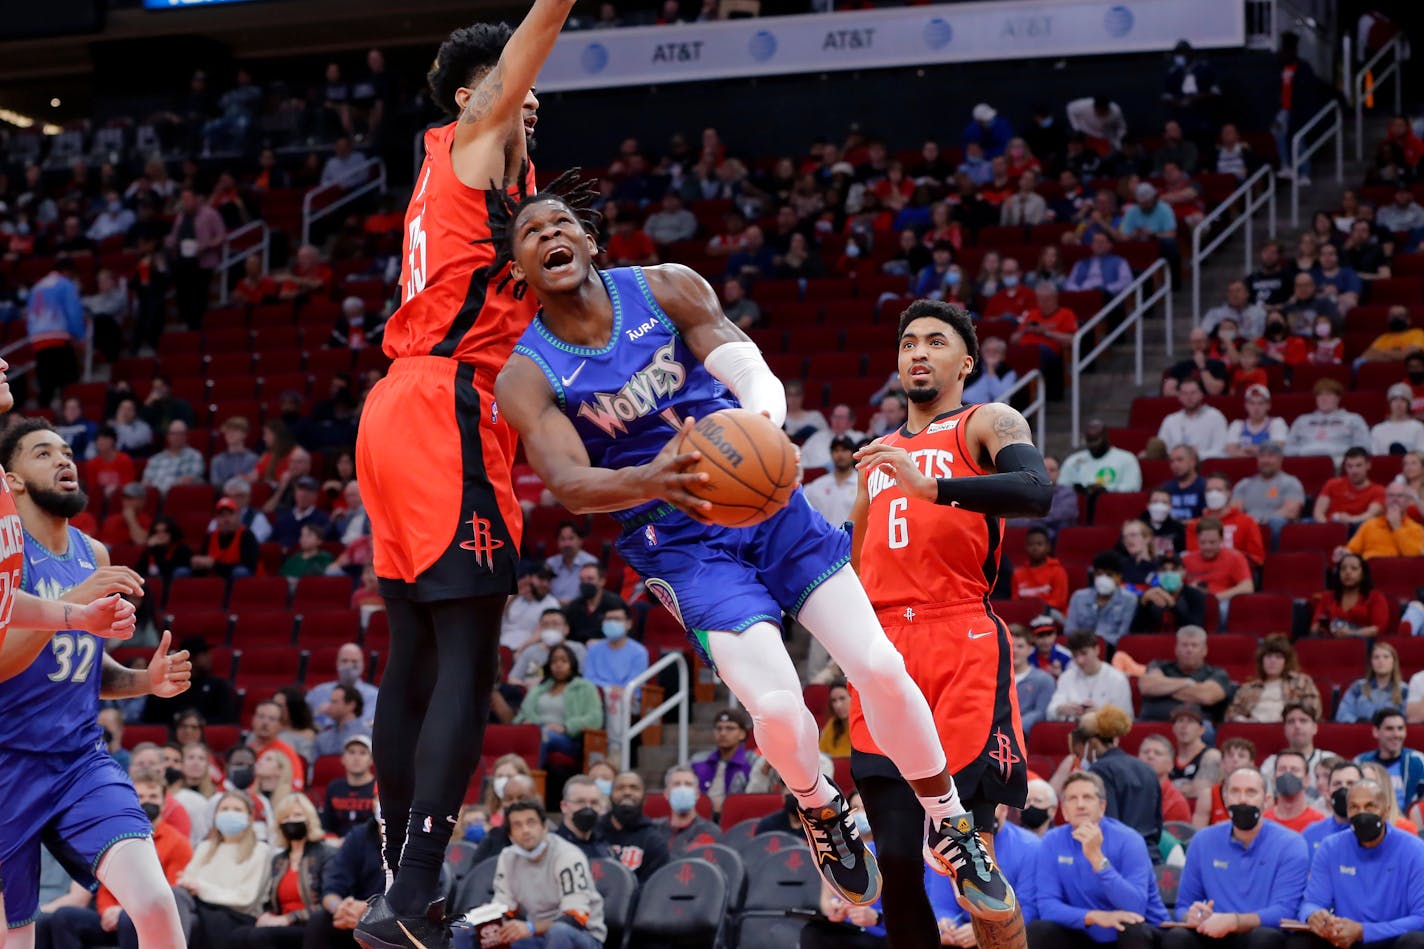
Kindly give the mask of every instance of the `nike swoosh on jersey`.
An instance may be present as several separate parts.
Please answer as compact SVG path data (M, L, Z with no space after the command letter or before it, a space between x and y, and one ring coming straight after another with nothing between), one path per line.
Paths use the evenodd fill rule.
M982 638L993 634L994 631L988 631L977 633L970 631L967 634L971 640Z
M575 369L573 373L566 377L561 377L561 382L564 386L568 386L572 385L579 375L586 364L586 360Z

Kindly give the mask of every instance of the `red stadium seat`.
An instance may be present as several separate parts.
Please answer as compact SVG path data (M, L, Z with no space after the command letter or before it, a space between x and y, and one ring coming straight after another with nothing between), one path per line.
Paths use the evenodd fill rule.
M231 604L233 613L252 612L268 612L285 610L288 598L289 584L285 578L273 576L237 577L233 582Z
M211 646L224 645L229 642L231 629L231 618L224 610L190 609L181 607L176 610L172 610L167 614L165 626L172 630L176 641L191 636L200 636Z
M1027 739L1028 750L1031 754L1052 756L1056 760L1061 759L1068 751L1067 739L1070 732L1075 726L1076 722L1042 721L1033 727Z
M1148 722L1136 721L1129 733L1120 739L1120 745L1124 751L1131 755L1136 756L1142 740L1149 735L1160 735L1169 739L1173 740L1172 723L1168 722Z
M783 805L782 796L777 794L750 794L743 793L729 795L725 798L720 818L720 825L724 830L746 819L765 817L779 810Z
M338 645L348 642L357 642L360 634L360 617L357 611L349 609L342 610L316 610L306 613L300 614L299 644L308 649L318 645Z
M1110 549L1117 543L1121 528L1113 526L1094 526L1092 527L1067 527L1059 532L1055 548L1058 557L1083 557L1090 559L1097 554Z
M305 577L298 581L291 608L298 613L328 609L338 609L349 608L353 590L349 578L342 576L322 576L318 577Z
M1260 637L1273 633L1292 634L1294 602L1291 596L1272 593L1257 593L1237 596L1231 600L1228 627L1234 633Z
M823 728L830 715L828 703L830 689L828 685L812 683L803 687L803 700L807 707L816 718L818 729Z
M1302 483L1305 493L1312 496L1318 493L1326 481L1335 476L1336 472L1333 460L1327 456L1302 456L1298 457L1286 457L1283 461L1283 470L1299 479Z
M1414 599L1418 588L1424 585L1424 565L1418 557L1384 557L1372 559L1369 564L1375 587L1387 596L1391 596L1403 599Z
M1354 638L1334 639L1308 638L1294 643L1301 670L1312 676L1329 676L1337 672L1351 678L1358 677L1364 667L1367 657L1367 643L1363 640Z
M1326 558L1323 552L1308 550L1276 553L1268 555L1263 567L1262 591L1289 595L1300 598L1310 598L1324 589Z
M1117 644L1118 651L1123 652L1145 665L1153 661L1171 661L1175 659L1175 635L1168 633L1132 634L1124 635Z
M175 579L169 587L165 606L171 611L182 609L203 609L208 610L222 608L226 597L226 582L219 578L205 578L181 577Z
M1338 755L1351 759L1364 752L1376 750L1378 746L1372 734L1372 727L1368 723L1350 724L1331 722L1320 722L1315 739L1315 747L1328 749Z
M248 609L234 616L231 640L234 647L245 651L257 647L293 646L294 617L284 609L273 611L265 611Z
M1027 626L1034 619L1046 612L1046 605L1039 598L1031 598L1008 600L996 600L991 602L992 611L1007 625L1017 624Z
M1311 550L1323 552L1333 551L1335 547L1344 545L1348 539L1348 531L1345 525L1337 523L1315 523L1292 523L1284 526L1281 533L1279 546L1282 551L1292 551Z
M516 754L521 756L531 769L537 768L541 734L538 725L491 725L486 727L482 751L483 756L490 758L497 758L506 754Z
M1105 493L1098 496L1093 509L1093 522L1095 526L1107 527L1120 530L1123 522L1134 519L1146 509L1148 492L1133 492L1129 493Z

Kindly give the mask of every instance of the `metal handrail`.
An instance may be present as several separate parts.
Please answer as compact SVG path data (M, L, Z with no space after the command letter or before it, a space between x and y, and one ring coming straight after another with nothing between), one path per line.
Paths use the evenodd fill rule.
M1135 384L1140 387L1143 379L1143 325L1146 313L1160 300L1165 301L1164 321L1166 354L1172 356L1173 315L1171 270L1165 259L1159 259L1114 297L1093 316L1079 327L1072 340L1069 368L1071 383L1071 436L1074 447L1080 443L1080 430L1082 387L1081 372L1095 361L1116 339L1130 328L1135 328ZM1099 323L1130 297L1135 298L1133 306L1121 323L1108 332L1086 356L1080 354L1083 342ZM1162 286L1148 296L1144 296L1144 290L1160 272L1163 276Z
M619 703L618 716L621 729L619 734L621 771L631 771L632 739L659 721L663 715L674 707L678 707L678 764L684 764L688 761L689 747L689 706L691 690L688 666L681 652L673 651L667 653L623 686L624 700ZM654 709L643 714L636 723L631 723L631 702L628 697L639 687L652 679L668 665L676 666L678 674L678 691Z
M1332 100L1317 113L1292 136L1290 152L1292 226L1299 226L1299 195L1300 191L1299 172L1302 162L1306 161L1333 137L1335 141L1337 183L1344 184L1344 159L1343 114L1338 101ZM1306 135L1320 123L1333 116L1333 121L1327 131L1303 153L1301 149Z
M378 190L383 194L387 191L387 173L384 161L379 158L373 158L359 166L359 170L368 176L364 182L349 189L338 183L317 186L306 193L303 199L302 244L309 244L311 228L314 223L368 193ZM313 204L317 196L335 191L343 193L340 198L313 211ZM351 178L355 178L357 169L352 169ZM372 170L376 173L374 177L369 177Z
M1021 413L1026 419L1034 415L1035 442L1041 453L1046 451L1046 393L1043 374L1037 369L1028 372L1000 396L997 401L1003 403L1010 403L1012 397L1033 383L1035 397Z
M270 229L264 220L255 220L226 234L222 247L222 254L217 269L220 287L219 302L225 305L228 301L230 292L227 274L232 267L259 253L262 255L263 271L267 271L270 265ZM254 233L260 234L261 240L234 252L234 244Z
M1201 291L1203 261L1240 229L1245 227L1244 272L1250 272L1254 256L1253 217L1263 205L1269 205L1267 220L1268 233L1273 238L1276 233L1276 191L1274 170L1268 164L1249 177L1196 226L1192 233L1192 310L1193 326L1199 325L1201 320ZM1203 248L1202 239L1213 223L1239 202L1243 204L1242 213L1227 225ZM1266 183L1264 192L1256 187L1264 179Z
M1402 64L1404 60L1404 46L1401 34L1394 37L1360 67L1353 77L1351 92L1355 115L1356 160L1364 160L1364 117L1365 81L1372 76L1372 69L1389 53L1393 52L1393 59L1389 66L1373 77L1374 86L1377 91L1383 81L1392 75L1394 79L1394 113L1402 113Z

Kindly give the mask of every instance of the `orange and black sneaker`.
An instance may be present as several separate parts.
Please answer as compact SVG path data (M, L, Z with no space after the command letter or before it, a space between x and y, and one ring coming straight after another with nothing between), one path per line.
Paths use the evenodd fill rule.
M958 901L965 911L974 917L988 921L1005 921L1013 916L1017 907L1016 896L976 831L972 815L967 812L944 819L937 826L926 816L924 852L926 861L933 870L954 880Z
M450 928L445 917L445 902L443 898L432 902L424 915L415 917L398 917L392 911L384 895L373 900L354 931L354 939L365 949L450 949L452 942Z
M837 789L835 797L823 807L798 809L798 814L821 875L844 900L855 905L867 905L879 898L882 881L874 853L866 847L844 798Z

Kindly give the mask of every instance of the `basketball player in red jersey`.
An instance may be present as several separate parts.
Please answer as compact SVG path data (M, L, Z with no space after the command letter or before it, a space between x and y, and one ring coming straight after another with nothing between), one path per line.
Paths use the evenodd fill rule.
M510 483L516 433L501 418L492 393L497 374L535 312L534 301L499 293L489 221L508 212L501 190L532 191L534 175L527 158L539 106L532 87L573 5L572 0L536 0L517 30L485 23L457 30L443 43L427 78L433 99L454 121L425 133L425 154L405 220L402 303L386 325L383 348L394 364L367 397L358 433L356 473L372 528L374 565L391 624L391 651L376 711L373 736L390 887L359 923L354 936L366 949L436 949L450 944L438 896L441 865L466 787L479 761L489 698L498 670L497 651L502 608L514 586L523 515Z
M904 311L899 322L898 375L909 399L907 423L857 452L860 485L853 511L853 562L887 632L929 702L960 796L991 856L997 803L1022 808L1026 798L1026 765L1008 628L991 611L988 598L998 576L1004 515L1044 515L1051 504L1051 483L1023 416L1006 404L962 405L963 384L977 361L978 345L972 322L964 308L948 303L920 299ZM936 919L923 889L918 824L904 819L914 795L871 739L854 693L851 712L852 768L871 823L885 883L883 902L888 939L898 949L928 949L941 945ZM1016 905L1013 918L1000 922L972 919L981 949L1026 945L1022 916Z
M133 635L135 624L135 607L117 595L106 595L84 606L39 598L21 590L24 549L24 530L4 472L0 469L0 682L24 671L33 656L21 657L6 654L3 647L9 627L49 631L80 629L105 638L128 639ZM6 375L10 365L0 358L0 414L7 413L15 406ZM3 867L0 867L0 947L8 930L4 909Z

